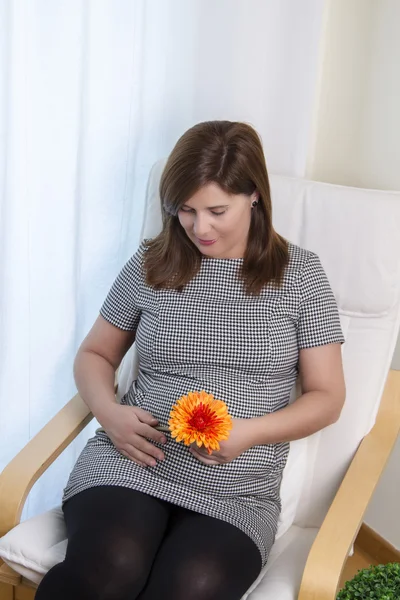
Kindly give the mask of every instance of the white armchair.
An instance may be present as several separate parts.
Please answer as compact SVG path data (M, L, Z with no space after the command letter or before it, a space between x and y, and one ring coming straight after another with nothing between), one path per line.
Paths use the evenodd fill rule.
M346 342L342 348L347 389L346 405L338 422L313 436L292 443L281 489L282 509L277 538L264 571L245 597L252 600L334 600L343 568L361 524L366 509L400 429L400 372L389 371L400 324L400 193L383 192L344 187L278 176L270 176L275 228L293 242L319 253L337 299ZM91 419L90 412L79 396L75 396L27 445L4 470L0 478L0 560L0 599L33 598L35 587L49 568L64 558L66 538L61 509L57 508L20 524L22 508L32 485ZM142 232L142 237L153 237L161 227L158 184L163 162L156 164L151 173ZM125 358L119 374L119 389L123 392L134 378L137 367L134 347Z

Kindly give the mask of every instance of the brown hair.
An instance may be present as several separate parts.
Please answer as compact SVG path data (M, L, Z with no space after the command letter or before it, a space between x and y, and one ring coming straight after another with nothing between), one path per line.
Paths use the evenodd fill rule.
M149 241L145 259L146 282L156 288L182 289L199 271L203 255L187 236L178 219L179 209L203 186L212 182L218 184L226 193L251 195L257 190L260 200L251 212L251 221L247 245L240 274L248 294L258 295L263 286L270 282L280 286L285 266L288 262L288 244L272 227L272 209L269 182L261 141L255 130L245 123L225 121L210 121L197 124L186 132L177 142L168 159L160 181L160 193L163 221L163 230L157 237Z

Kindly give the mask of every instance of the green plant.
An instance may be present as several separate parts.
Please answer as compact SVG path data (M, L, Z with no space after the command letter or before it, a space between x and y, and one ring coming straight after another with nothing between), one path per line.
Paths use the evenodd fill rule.
M374 566L367 569L360 570L354 578L346 583L344 587L337 596L337 600L400 600L400 563L388 563L390 564Z

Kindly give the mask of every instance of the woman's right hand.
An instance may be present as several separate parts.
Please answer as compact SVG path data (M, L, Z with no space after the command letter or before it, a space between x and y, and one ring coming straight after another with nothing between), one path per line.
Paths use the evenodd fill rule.
M117 404L113 404L107 411L106 415L101 420L101 424L115 446L119 452L136 463L144 467L151 466L156 466L156 460L164 460L165 456L163 452L147 440L152 440L162 444L166 443L166 438L164 434L156 429L158 422L149 412L137 407L123 405Z

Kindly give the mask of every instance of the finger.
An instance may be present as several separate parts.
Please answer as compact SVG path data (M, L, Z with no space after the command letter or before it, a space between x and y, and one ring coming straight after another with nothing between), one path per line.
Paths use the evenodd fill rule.
M198 442L194 442L190 444L190 448L195 450L199 453L208 454L208 452L205 446L203 445L200 446L196 443Z
M135 412L138 418L141 422L149 425L154 426L158 424L158 420L149 412L145 410L138 407L135 407Z
M195 458L204 464L209 465L216 465L221 464L216 460L207 456L209 455L205 455L197 451L193 448L190 448L189 450Z
M154 428L149 425L142 424L140 427L139 432L141 436L152 440L159 443L164 444L166 443L167 439L164 433Z
M130 457L129 453L123 450L120 450L120 453L126 458L142 467L146 467L148 466L144 463L137 460L131 456Z
M199 455L204 457L205 458L209 458L214 457L217 461L217 458L215 458L219 455L214 451L213 450L210 454L208 451L204 446L199 446L195 443L194 442L191 446L191 450L192 449Z
M131 456L137 461L145 464L146 467L149 466L153 467L156 466L157 462L155 458L137 448L138 447L128 446L129 450L128 451Z
M132 446L136 449L149 456L159 460L164 460L165 456L163 452L158 448L144 438L138 435L135 435L133 441Z

